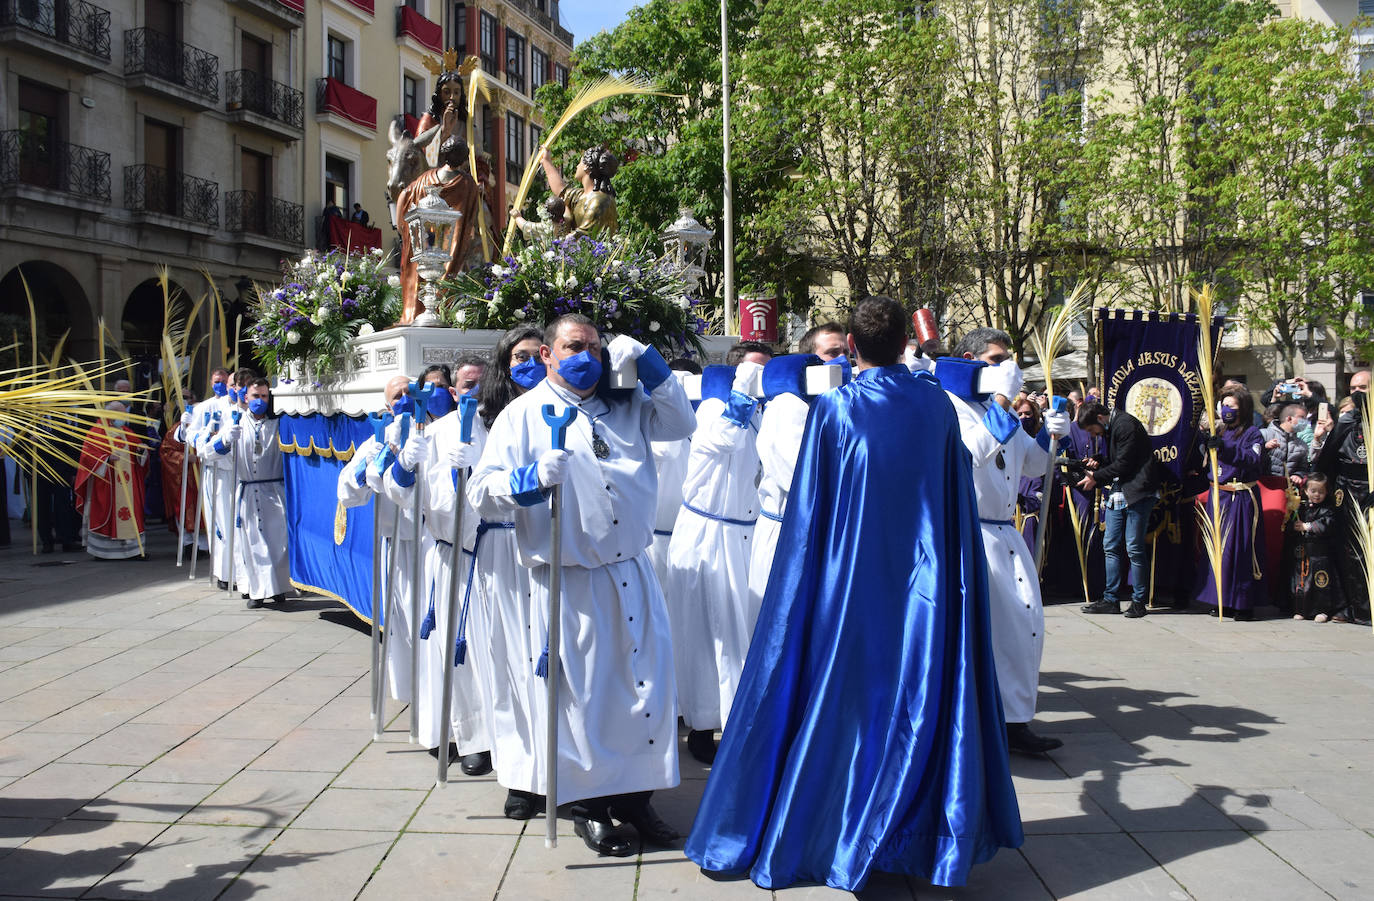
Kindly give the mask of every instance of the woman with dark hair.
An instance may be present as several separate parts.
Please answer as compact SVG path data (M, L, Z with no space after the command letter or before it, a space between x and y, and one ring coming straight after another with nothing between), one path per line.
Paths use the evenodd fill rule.
M1251 620L1255 607L1267 602L1262 563L1266 556L1256 482L1265 473L1264 438L1254 423L1254 403L1249 391L1241 385L1222 392L1215 414L1220 418L1220 427L1214 439L1204 433L1203 442L1217 450L1222 541L1222 595L1219 599L1212 566L1200 566L1201 584L1197 597L1200 603L1233 611L1236 620ZM1213 500L1209 492L1206 502L1208 511Z
M619 159L605 148L593 147L582 154L575 172L576 184L567 184L558 168L551 161L545 149L540 151L537 159L544 171L552 193L566 204L567 217L573 234L596 237L614 235L618 227L615 193L610 181L618 171Z
M482 693L492 737L492 756L498 782L509 790L503 813L510 819L525 820L544 810L544 798L536 792L545 717L543 682L535 676L531 661L539 659L543 648L534 637L546 634L545 613L529 607L529 570L519 563L513 523L481 521L473 563L479 590L473 595L471 633L490 642L484 650L491 663L479 675L485 680ZM479 420L474 431L474 446L484 446L488 429L510 402L543 379L544 369L539 357L544 331L529 325L513 328L500 338L479 388Z

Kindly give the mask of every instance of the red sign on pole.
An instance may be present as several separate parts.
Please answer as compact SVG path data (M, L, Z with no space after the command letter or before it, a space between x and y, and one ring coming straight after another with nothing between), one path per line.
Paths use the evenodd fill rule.
M775 343L778 339L778 301L776 297L739 297L740 308L739 312L740 336L741 341L753 341L763 343Z

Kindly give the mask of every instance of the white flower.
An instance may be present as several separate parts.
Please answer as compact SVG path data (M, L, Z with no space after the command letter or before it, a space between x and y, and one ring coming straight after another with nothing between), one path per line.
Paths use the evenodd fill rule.
M658 321L651 321L649 324L649 331L656 332L660 330L661 326Z
M460 326L464 324L466 320L466 311L462 310L458 310L455 314L455 323Z
M372 248L371 253L374 257L380 257L383 255L383 251L381 247Z
M387 279L388 286L392 288L401 288L401 280L399 275L390 275Z
M358 334L360 336L364 336L373 334L375 330L374 326L369 322L365 322L359 327Z
M525 311L521 308L517 308L513 311L513 315L517 320L521 320L525 319L526 315Z
M322 325L326 314L325 310L321 309L317 309L310 317L310 321L315 325L318 326Z
M638 281L642 274L639 268L635 267L628 270L627 275L629 281L634 282Z
M544 295L542 294L537 293L533 296L535 300L542 300L544 299Z
M575 275L570 275L567 280L566 284L566 288L570 290L574 289L578 286L579 282Z
M496 276L499 277L505 276L510 270L498 264L497 264L492 266L491 273Z
M553 250L548 250L543 253L543 259L546 261L551 261L556 258L556 254Z
M686 295L682 295L677 298L677 304L679 308L685 311L690 309L691 303L690 299Z
M331 280L332 273L327 270L320 272L316 277L316 282L321 285L328 284Z
M611 265L613 269L620 269L624 264L623 260L617 259L613 260Z
M603 283L603 279L601 277L597 277L593 280L596 287L601 287Z
M286 335L287 343L293 345L299 343L301 336L296 330L289 330Z

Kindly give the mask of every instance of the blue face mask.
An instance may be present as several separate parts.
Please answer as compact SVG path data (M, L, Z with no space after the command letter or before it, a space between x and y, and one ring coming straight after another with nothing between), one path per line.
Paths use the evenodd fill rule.
M434 419L440 418L450 412L455 407L455 402L448 389L440 386L435 391L427 406L427 412Z
M258 416L265 415L268 409L269 403L267 398L255 398L248 401L248 408L251 414Z
M414 412L414 401L408 394L399 396L393 404L391 409L396 416Z
M127 420L123 419L113 419L109 421L113 427L118 428L123 428L126 424Z
M1221 407L1221 420L1226 423L1233 423L1238 420L1239 412L1237 408L1226 406Z
M227 395L228 391L228 387L226 383L222 382L212 383L212 392L218 397L223 397Z
M512 380L517 384L526 389L533 388L546 377L546 366L536 358L531 358L512 367L510 371Z
M599 357L595 357L588 351L583 351L563 359L560 363L558 372L567 383L574 389L580 391L590 388L597 384L602 374L602 364Z

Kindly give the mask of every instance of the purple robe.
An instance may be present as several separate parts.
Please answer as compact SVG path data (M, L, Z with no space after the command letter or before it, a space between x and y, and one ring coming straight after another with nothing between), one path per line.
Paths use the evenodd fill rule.
M1052 504L1045 515L1050 529L1042 578L1046 593L1073 600L1083 599L1082 576L1073 535L1073 521L1069 515L1065 501L1066 490L1077 509L1083 533L1089 591L1092 598L1101 598L1105 585L1105 564L1102 546L1103 533L1098 513L1100 490L1084 493L1066 482L1062 471L1057 468ZM1103 440L1092 435L1072 422L1069 434L1060 440L1057 452L1061 455L1085 459L1105 451Z
M1269 602L1262 565L1266 557L1257 490L1253 487L1233 490L1222 489L1220 497L1221 527L1225 537L1222 556L1223 608L1236 610L1249 610ZM1264 440L1258 428L1247 426L1240 429L1229 429L1221 433L1222 446L1218 449L1219 477L1223 487L1229 483L1252 483L1267 471L1263 448ZM1213 572L1204 547L1200 547L1200 562L1198 602L1208 606L1217 606L1217 592ZM1211 491L1208 492L1205 511L1210 517Z

